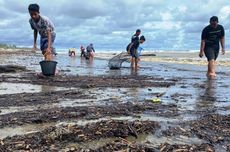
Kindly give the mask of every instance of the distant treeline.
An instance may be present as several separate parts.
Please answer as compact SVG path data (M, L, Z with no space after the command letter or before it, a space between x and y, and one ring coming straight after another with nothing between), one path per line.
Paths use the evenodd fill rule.
M0 48L8 49L11 48L17 48L16 45L7 44L1 43L0 44Z

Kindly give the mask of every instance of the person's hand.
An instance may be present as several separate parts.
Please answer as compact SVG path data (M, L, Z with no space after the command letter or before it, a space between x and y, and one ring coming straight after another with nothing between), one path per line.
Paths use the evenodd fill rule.
M52 60L52 55L51 51L52 49L51 48L47 48L45 54L44 53L45 60L50 61Z
M53 53L51 51L53 50L49 47L46 49L46 52L49 54Z
M225 49L222 48L222 55L226 54L225 53Z
M199 56L201 59L204 55L204 51L200 51Z
M128 50L127 53L130 54L130 50Z

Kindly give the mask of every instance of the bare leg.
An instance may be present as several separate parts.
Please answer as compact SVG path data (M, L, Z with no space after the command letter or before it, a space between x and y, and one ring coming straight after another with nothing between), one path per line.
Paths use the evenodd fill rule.
M140 58L138 58L138 64L137 66L139 69L140 65Z
M215 60L210 60L208 63L208 69L207 76L210 77L215 77L216 75L216 69L215 71L216 65Z
M134 68L134 62L135 58L132 57L131 60L131 68Z
M134 58L135 60L135 69L139 68L138 67L138 58Z

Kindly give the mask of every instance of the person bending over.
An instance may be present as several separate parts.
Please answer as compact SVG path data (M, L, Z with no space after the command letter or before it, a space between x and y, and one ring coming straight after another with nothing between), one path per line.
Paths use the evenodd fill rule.
M29 13L31 17L29 20L29 22L33 31L34 31L34 37L33 50L36 51L37 49L37 38L38 32L40 35L40 48L45 58L45 60L52 60L52 56L55 55L56 55L55 49L53 46L53 45L56 35L53 23L50 20L50 19L44 16L40 15L40 11L39 10L40 8L38 4L30 4L28 8Z

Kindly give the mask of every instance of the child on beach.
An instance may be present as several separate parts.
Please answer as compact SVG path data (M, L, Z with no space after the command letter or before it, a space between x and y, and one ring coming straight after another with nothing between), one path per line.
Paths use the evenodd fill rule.
M136 68L137 70L138 66L138 62L139 58L138 49L139 45L145 42L145 37L143 35L139 38L141 39L138 39L130 43L127 47L127 52L130 53L131 57L132 57L131 60L131 66L132 68Z
M39 10L40 8L38 4L30 4L28 8L29 13L31 17L29 21L30 24L32 29L34 30L34 39L33 50L36 51L37 49L37 35L39 31L40 37L40 48L45 58L45 60L52 60L53 55L56 55L55 49L54 49L53 45L56 35L53 24L47 17L43 16L40 15L40 11Z

